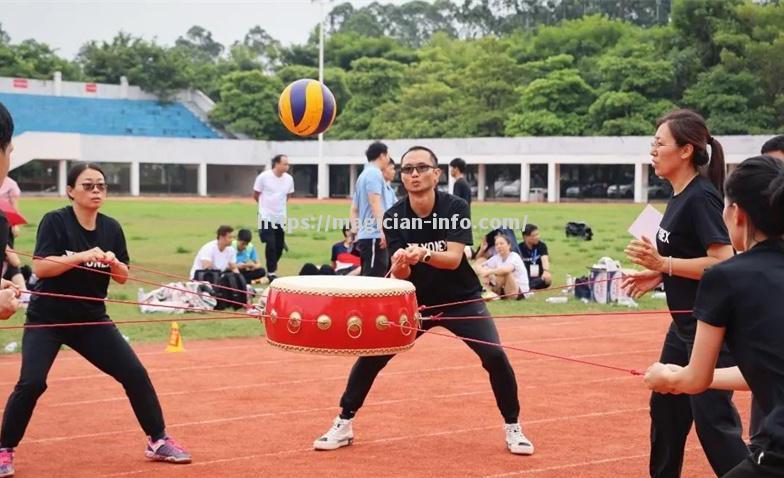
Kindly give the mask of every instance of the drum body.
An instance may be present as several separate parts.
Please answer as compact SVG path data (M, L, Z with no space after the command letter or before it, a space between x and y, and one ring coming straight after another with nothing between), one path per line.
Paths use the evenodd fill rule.
M415 327L419 327L419 315L414 286L410 282L394 279L352 276L295 276L276 279L270 286L264 316L267 340L271 345L292 351L331 355L384 355L397 353L412 348L416 335Z

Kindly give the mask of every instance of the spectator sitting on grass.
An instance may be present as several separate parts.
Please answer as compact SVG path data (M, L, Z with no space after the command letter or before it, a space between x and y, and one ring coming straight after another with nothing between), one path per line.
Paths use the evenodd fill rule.
M236 250L231 246L233 238L233 229L231 226L223 225L217 229L217 239L207 243L200 249L195 258L190 273L190 277L199 280L196 276L196 272L200 270L215 270L222 271L229 270L233 272L238 272Z
M342 230L344 239L336 243L332 246L331 261L331 266L337 275L359 275L361 270L360 266L361 260L358 255L353 254L354 246L354 235L348 226L345 224Z
M497 234L495 238L495 254L477 268L477 273L483 285L491 288L494 293L501 295L503 299L510 299L515 298L519 300L525 298L524 294L530 290L525 266L519 254L513 251L510 239L505 234Z
M261 265L259 261L257 251L252 242L252 234L250 230L246 229L239 229L236 240L232 242L232 246L236 251L236 263L240 273L245 279L248 284L264 277L266 273L265 269Z
M519 243L519 247L521 255L526 267L531 289L544 289L550 286L552 282L548 249L545 243L540 240L539 230L537 226L533 224L527 224L523 230L523 241Z

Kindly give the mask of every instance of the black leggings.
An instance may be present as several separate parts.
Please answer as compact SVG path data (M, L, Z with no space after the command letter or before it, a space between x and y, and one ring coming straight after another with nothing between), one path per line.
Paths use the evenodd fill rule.
M19 380L9 398L5 408L0 435L0 446L11 448L16 447L22 439L38 399L47 388L46 381L48 373L62 345L67 345L84 357L99 369L111 376L123 385L135 414L145 433L154 440L163 438L165 429L163 415L156 393L144 367L114 324L70 327L25 329L22 341L22 364Z
M513 369L504 350L500 347L465 341L468 346L478 355L484 368L488 371L491 385L498 407L506 423L517 423L520 411L520 407L516 380ZM500 342L497 330L484 303L475 303L447 309L443 312L450 316L487 316L487 319L450 320L438 321L429 320L423 321L421 328L427 330L435 326L442 326L457 336L496 343ZM351 370L346 389L340 401L342 418L352 418L363 404L377 375L395 355L360 357ZM423 333L419 332L417 337Z
M742 437L742 427L739 415L732 401L732 391L708 390L702 393L694 395L681 394L677 395L652 393L650 401L651 433L650 473L652 477L662 478L679 477L681 473L686 439L694 422L699 440L710 464L717 476L721 476L728 472L741 462L750 453ZM680 337L673 322L666 337L661 356L660 362L688 366L693 344ZM724 345L717 361L717 368L734 366L734 360Z

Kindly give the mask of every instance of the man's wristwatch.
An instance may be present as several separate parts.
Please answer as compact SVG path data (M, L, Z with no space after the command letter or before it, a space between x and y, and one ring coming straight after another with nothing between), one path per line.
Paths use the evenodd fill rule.
M432 256L432 251L428 249L422 259L422 262L427 263L431 260Z

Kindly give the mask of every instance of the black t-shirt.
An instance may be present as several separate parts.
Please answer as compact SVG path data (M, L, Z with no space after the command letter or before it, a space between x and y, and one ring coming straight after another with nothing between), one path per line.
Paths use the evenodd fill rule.
M657 248L660 256L687 259L705 257L711 244L730 244L728 234L722 218L723 202L714 186L706 177L698 176L679 194L672 197L669 201L657 234ZM664 273L664 283L669 310L692 310L700 281ZM692 314L672 314L679 333L686 339L693 339L696 329L696 322Z
M453 194L458 197L463 198L470 207L471 201L471 192L470 185L464 177L458 178L454 184Z
M694 311L697 319L714 326L726 327L725 341L736 362L766 417L763 426L768 438L770 447L784 453L784 346L784 241L778 240L769 240L757 245L747 252L738 255L711 268L705 273L700 284Z
M548 255L548 249L544 241L540 241L530 249L524 240L518 244L522 258L526 267L529 279L531 275L531 265L539 265L539 278L542 274L544 272L542 262L542 256Z
M11 227L6 217L2 211L0 211L0 267L5 262L6 254L6 245L10 245L13 249L14 246L13 241L13 235L11 234L10 227Z
M473 243L468 206L464 200L448 193L436 191L435 205L430 214L422 219L421 228L416 227L412 219L420 217L410 208L409 198L405 197L385 212L384 232L388 245L390 257L399 249L414 245L420 246L434 251L447 251L447 242L455 242L469 245ZM440 269L425 263L419 263L411 267L411 274L408 279L415 285L418 304L431 306L450 302L480 298L481 284L464 254L457 270ZM448 218L450 228L438 221L434 222L434 218ZM452 222L453 215L457 218Z
M39 257L58 256L68 256L97 247L114 253L118 260L129 265L129 258L125 238L120 224L114 219L99 213L97 217L95 230L91 231L84 229L79 223L71 206L47 213L43 218L38 228L34 255ZM96 301L87 301L32 295L27 315L29 322L54 322L102 320L106 315L105 303ZM35 286L35 291L102 298L106 298L110 276L78 268L72 268L58 276L39 279ZM80 265L110 273L110 267L106 264L89 262Z

